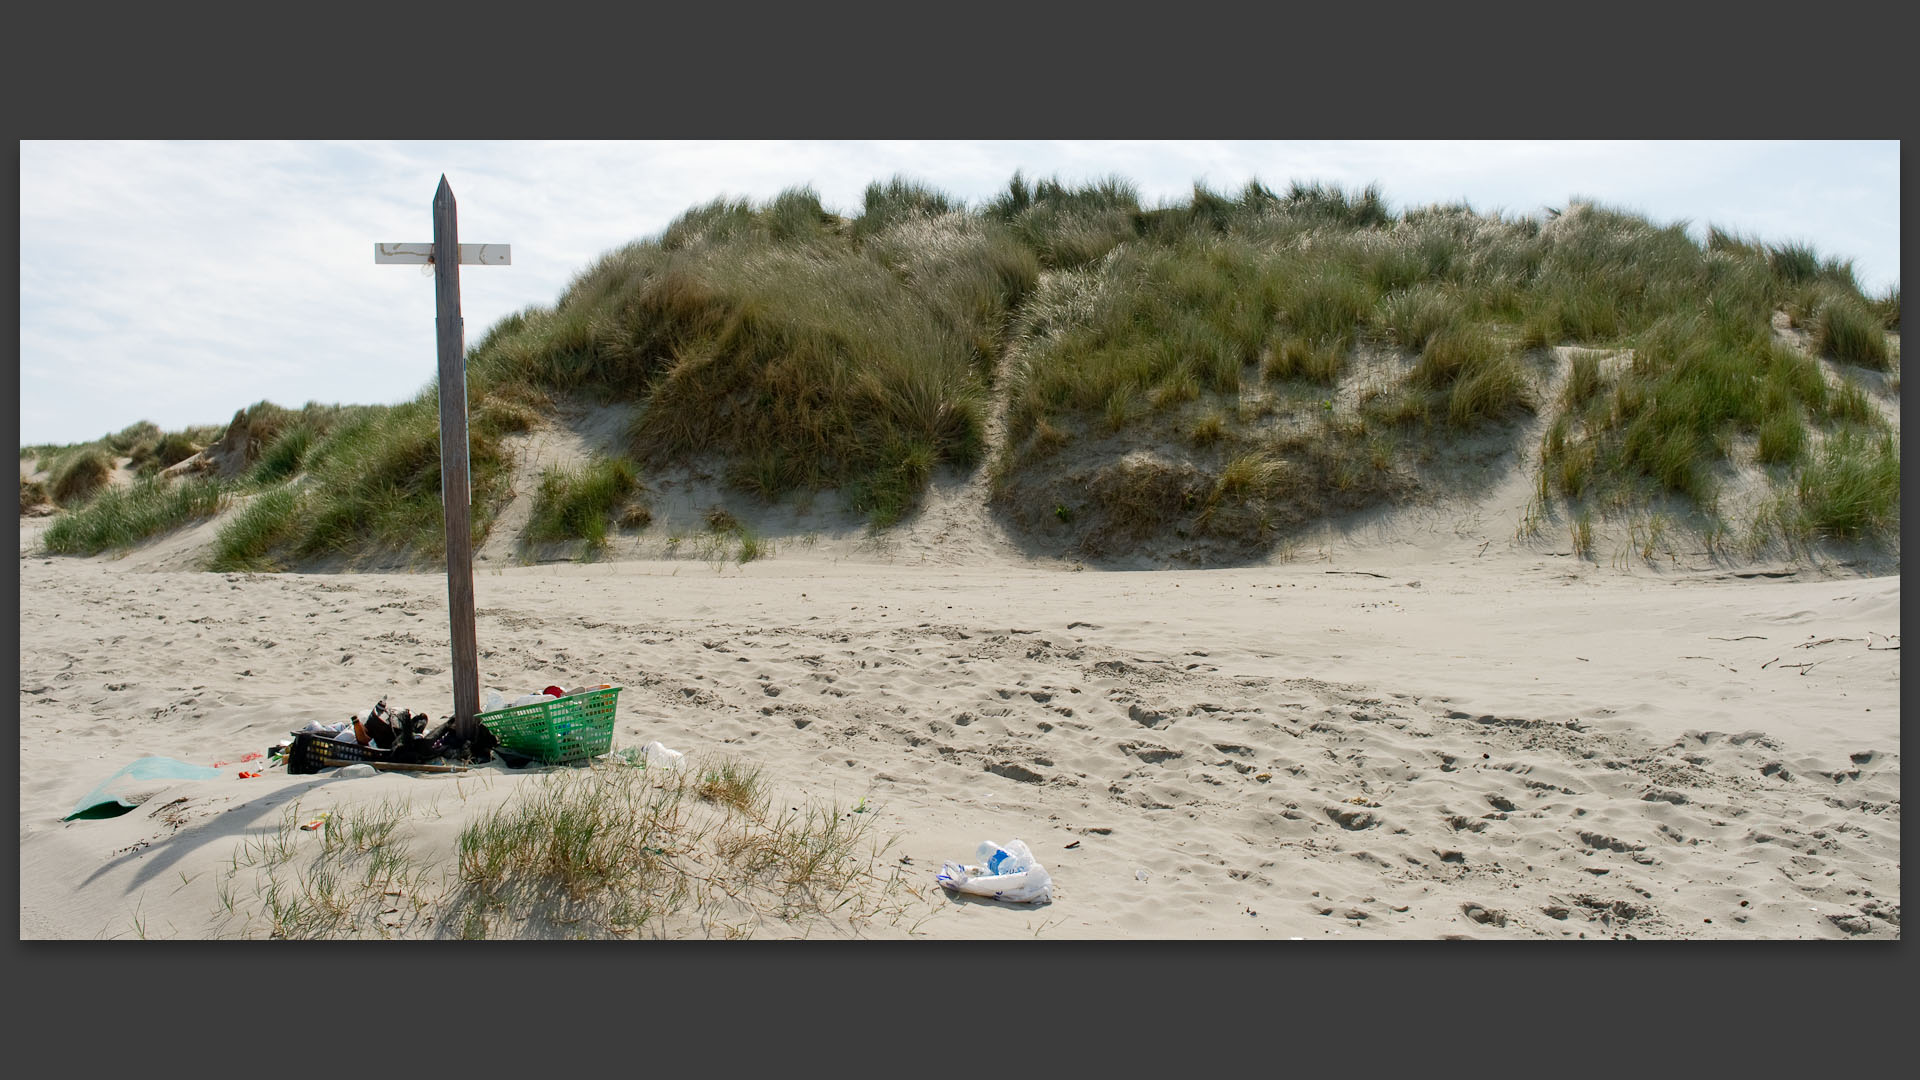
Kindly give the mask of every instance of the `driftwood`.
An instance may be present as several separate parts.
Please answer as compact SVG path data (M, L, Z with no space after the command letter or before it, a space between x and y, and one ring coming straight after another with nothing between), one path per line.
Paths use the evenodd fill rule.
M1838 642L1859 641L1863 639L1843 638L1826 638L1818 640L1812 640L1795 645L1794 648L1809 648L1830 643Z
M471 771L468 766L458 766L375 761L377 762L368 762L374 769L382 771L402 771L436 773L450 773Z

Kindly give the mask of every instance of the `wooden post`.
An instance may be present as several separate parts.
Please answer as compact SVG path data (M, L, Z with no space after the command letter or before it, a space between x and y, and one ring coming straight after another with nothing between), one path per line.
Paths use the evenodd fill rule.
M439 410L443 511L448 571L449 618L453 672L455 731L468 741L479 735L479 699L471 545L471 486L464 328L460 309L459 264L511 265L509 244L458 244L456 202L444 174L432 203L434 234L432 243L375 243L375 264L432 264L436 281Z
M460 306L456 201L444 174L432 202L434 227L433 258L436 282L440 439L453 681L455 732L470 742L478 735L479 696L471 547L468 409L463 321Z

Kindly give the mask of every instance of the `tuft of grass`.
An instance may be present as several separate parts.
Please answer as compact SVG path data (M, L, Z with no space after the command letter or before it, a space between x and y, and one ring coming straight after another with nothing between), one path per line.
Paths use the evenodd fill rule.
M1849 379L1826 395L1825 415L1831 422L1861 427L1871 427L1879 422L1879 416L1864 390L1855 382Z
M156 443L162 435L161 429L151 421L141 420L130 425L119 432L108 436L103 441L104 447L115 455L132 456L137 448L144 444L151 446Z
M1764 248L1766 261L1776 277L1782 282L1791 285L1810 281L1818 276L1820 269L1820 261L1814 249L1804 244L1790 243Z
M1393 342L1403 348L1418 352L1440 332L1458 327L1465 319L1464 302L1456 289L1441 285L1417 285L1381 298L1375 313L1376 326Z
M1883 326L1887 331L1899 332L1901 324L1901 307L1900 286L1894 285L1889 287L1887 293L1871 301L1871 308L1880 319Z
M170 432L136 444L129 453L130 465L138 476L152 476L201 452L203 445L186 432Z
M1493 337L1483 328L1476 326L1448 327L1428 340L1410 374L1411 380L1430 389L1441 390L1452 386L1465 376L1491 365L1502 357L1503 351Z
M759 559L772 557L775 552L775 546L771 540L759 536L749 530L742 530L738 536L740 545L737 556L737 562L742 564Z
M20 479L20 511L22 515L36 507L48 504L51 498L44 485L23 475Z
M1790 465L1799 461L1806 452L1808 441L1807 428L1797 413L1783 410L1766 417L1760 424L1756 454L1761 463L1769 465Z
M609 525L640 485L634 464L623 457L600 458L576 469L546 468L535 496L526 535L530 541L540 542L584 540L590 553L605 548Z
M750 813L758 809L763 801L764 785L762 768L729 758L703 768L694 787L694 794L699 798L728 807L737 812Z
M1598 363L1604 354L1593 350L1577 350L1572 353L1569 374L1562 390L1562 406L1564 411L1575 412L1583 409L1594 400L1603 387Z
M1516 355L1484 328L1467 325L1444 328L1429 340L1407 379L1416 386L1445 395L1447 420L1456 427L1471 428L1483 422L1500 420L1516 412L1535 408L1534 398Z
M59 554L89 555L111 549L123 549L194 520L207 518L217 513L226 498L222 484L214 477L195 477L174 481L156 478L137 482L132 488L105 491L82 508L61 517L47 531L42 540L47 551Z
M950 197L922 183L897 175L885 183L873 182L864 191L862 215L852 224L856 236L869 236L911 217L935 218L961 209Z
M1593 530L1591 512L1583 507L1574 517L1570 523L1571 540L1575 553L1582 558L1591 558L1593 553Z
M249 486L264 488L289 480L299 472L319 436L313 426L301 425L284 432L269 445L246 475L245 482Z
M1141 412L1137 404L1136 392L1132 386L1123 385L1114 389L1108 396L1104 407L1103 422L1106 430L1111 433L1116 433L1126 428L1131 420Z
M1885 336L1883 317L1855 298L1843 295L1828 298L1819 306L1813 321L1813 339L1816 350L1840 360L1877 370L1886 370L1891 364L1891 353Z
M1796 486L1798 514L1795 524L1802 538L1828 537L1854 539L1896 529L1899 521L1900 467L1898 439L1889 433L1876 437L1845 430L1827 440L1816 460L1803 470Z
M1229 431L1225 415L1217 410L1202 416L1194 422L1188 433L1188 438L1195 446L1206 447L1217 445L1228 437Z
M113 464L106 452L97 447L89 446L63 460L51 477L51 492L54 502L60 506L68 508L83 504L106 487L113 470Z
M1255 451L1236 457L1219 474L1212 494L1213 500L1228 499L1244 500L1264 495L1271 491L1286 473L1286 465L1262 452Z
M291 487L283 486L255 496L221 528L215 539L207 568L217 571L273 572L285 569L286 565L279 556L297 536L297 510L300 494Z
M912 509L929 481L940 452L927 440L910 439L889 443L876 456L877 468L851 485L851 505L857 511L867 514L872 528L881 529L896 523Z

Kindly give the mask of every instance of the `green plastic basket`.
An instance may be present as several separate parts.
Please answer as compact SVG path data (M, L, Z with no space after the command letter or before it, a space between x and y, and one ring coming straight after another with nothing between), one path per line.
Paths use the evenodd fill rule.
M619 687L617 686L479 714L477 718L505 748L549 764L573 764L607 753L611 748Z

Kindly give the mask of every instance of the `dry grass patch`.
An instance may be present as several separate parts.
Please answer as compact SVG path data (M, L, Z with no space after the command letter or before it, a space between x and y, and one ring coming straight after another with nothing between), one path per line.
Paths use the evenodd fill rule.
M221 882L214 931L225 936L322 939L399 937L616 939L831 934L857 937L879 928L904 924L917 893L885 855L892 842L875 839L865 806L771 797L757 767L729 759L683 768L636 767L608 762L518 779L506 800L473 815L450 852L419 852L408 827L416 812L409 803L336 808L316 834L299 828L308 813L290 806L278 828L242 843Z

